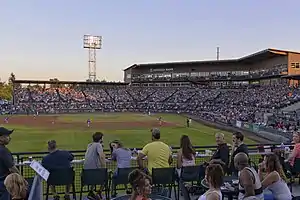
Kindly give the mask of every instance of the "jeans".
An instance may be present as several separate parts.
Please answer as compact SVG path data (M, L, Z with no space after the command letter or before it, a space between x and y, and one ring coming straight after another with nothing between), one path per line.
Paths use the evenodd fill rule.
M10 200L10 196L8 192L5 187L4 182L4 180L2 179L0 179L0 200Z

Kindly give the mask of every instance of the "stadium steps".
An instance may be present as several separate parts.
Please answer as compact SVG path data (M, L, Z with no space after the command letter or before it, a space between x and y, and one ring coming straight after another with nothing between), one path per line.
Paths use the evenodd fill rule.
M137 102L137 101L133 96L128 90L125 90L128 95L133 99L133 101Z
M84 96L86 102L89 107L93 109L93 107L90 102L90 98L89 100L86 94L82 89L81 91Z
M115 104L115 100L111 95L106 89L103 89L105 93L109 96L113 104L114 106Z
M60 94L58 89L55 89L56 92L60 100L65 101L66 101Z
M28 87L27 90L29 97L29 101L34 102L35 101L32 96L31 91Z
M295 103L280 110L283 112L290 112L295 111L300 109L300 102L296 102L298 103Z
M180 90L178 89L176 90L170 95L160 102L165 102L173 96Z

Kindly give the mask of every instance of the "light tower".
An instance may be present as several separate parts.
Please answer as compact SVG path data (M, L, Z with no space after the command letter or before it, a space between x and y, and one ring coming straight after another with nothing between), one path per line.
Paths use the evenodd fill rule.
M101 49L102 45L102 36L96 36L88 35L84 35L83 40L83 48L88 49L89 53L89 58L88 62L89 70L89 81L93 81L93 83L96 79L96 51L97 49Z

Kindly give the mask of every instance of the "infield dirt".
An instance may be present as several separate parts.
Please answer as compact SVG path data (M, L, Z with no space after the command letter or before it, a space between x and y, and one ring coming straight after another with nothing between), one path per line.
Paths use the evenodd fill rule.
M11 125L19 125L23 126L36 127L64 129L72 129L76 128L87 127L86 121L79 122L77 121L66 121L59 119L59 116L39 116L35 117L31 116L11 116L7 122ZM102 121L98 119L92 121L90 125L91 128L103 129L107 130L108 129L122 129L143 128L149 128L156 127L160 126L159 121L157 120L150 119L146 121ZM166 127L174 127L179 126L174 123L168 122L162 122L161 126ZM5 124L4 117L0 117L1 123Z

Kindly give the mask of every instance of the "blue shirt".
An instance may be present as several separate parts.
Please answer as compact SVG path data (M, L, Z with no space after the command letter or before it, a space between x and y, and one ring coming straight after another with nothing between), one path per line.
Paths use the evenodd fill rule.
M70 168L71 166L71 161L73 161L74 157L70 152L62 150L57 150L53 152L44 157L42 161L42 165L48 170L62 168Z
M128 149L120 148L115 149L112 153L112 160L117 161L117 168L127 168L131 167L131 156L132 154L130 150Z

